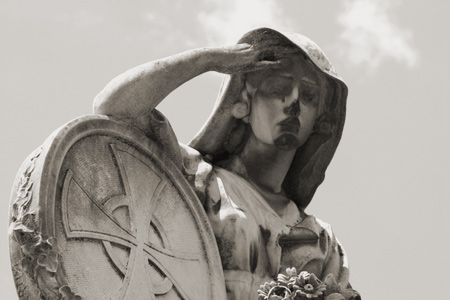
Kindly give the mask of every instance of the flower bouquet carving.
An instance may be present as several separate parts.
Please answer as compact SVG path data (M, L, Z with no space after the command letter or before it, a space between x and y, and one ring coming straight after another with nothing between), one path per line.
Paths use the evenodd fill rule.
M336 281L332 274L327 275L324 281L319 280L315 274L304 271L298 274L296 268L289 268L285 270L287 275L279 274L276 281L267 282L263 285L261 285L258 291L258 300L300 300L304 299L325 300L359 300L361 299L358 293L351 289L343 289Z

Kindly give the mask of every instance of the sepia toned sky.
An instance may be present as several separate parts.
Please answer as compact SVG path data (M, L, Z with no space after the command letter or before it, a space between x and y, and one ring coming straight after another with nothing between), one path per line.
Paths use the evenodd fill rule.
M58 127L79 116L92 113L92 100L108 81L127 69L146 62L193 48L233 44L242 34L256 27L272 27L279 30L301 33L313 39L325 52L349 88L346 123L341 143L321 185L307 211L330 223L349 256L352 286L366 299L443 299L448 296L445 285L449 279L450 254L450 92L448 79L450 44L449 4L445 1L395 0L277 0L124 1L0 1L0 77L2 164L0 190L3 200L0 204L0 217L3 236L0 242L0 299L17 299L10 269L7 231L9 194L17 171L24 159ZM221 74L207 73L187 83L171 94L158 108L170 119L180 141L187 143L202 125L212 109L222 78Z

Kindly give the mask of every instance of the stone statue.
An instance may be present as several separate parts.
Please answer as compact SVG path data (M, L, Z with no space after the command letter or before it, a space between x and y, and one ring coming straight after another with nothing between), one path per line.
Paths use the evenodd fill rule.
M296 283L298 299L360 299L359 294L350 287L346 254L328 224L304 212L321 181L338 145L344 125L347 88L319 47L306 37L296 34L284 34L268 28L262 28L246 33L235 46L196 49L138 66L113 79L97 96L94 103L95 115L82 117L63 126L29 157L19 171L12 194L10 213L10 245L14 276L20 299L286 299L273 288L275 277L285 283L290 275ZM212 115L188 146L178 143L168 121L155 107L173 90L196 76L210 70L227 74ZM296 270L303 273L296 277Z
M343 288L350 287L346 255L329 225L304 212L316 189L324 179L324 173L338 145L344 124L347 89L320 48L306 37L296 34L283 34L267 28L247 32L234 47L197 49L145 64L130 70L111 81L95 100L94 108L96 113L113 116L137 127L159 143L176 163L182 165L183 172L202 201L217 241L226 283L228 299L256 299L259 286L275 277L280 271L290 267L316 274L321 279L332 273ZM188 146L179 145L165 117L154 108L172 91L185 82L206 71L215 71L228 74L212 114L207 122Z

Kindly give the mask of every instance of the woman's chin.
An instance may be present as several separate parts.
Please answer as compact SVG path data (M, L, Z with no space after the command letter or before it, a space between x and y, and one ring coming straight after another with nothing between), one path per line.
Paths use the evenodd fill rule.
M296 149L301 145L298 140L296 136L292 134L287 133L281 135L274 140L274 146L278 148L279 149L289 151L287 150L292 150Z

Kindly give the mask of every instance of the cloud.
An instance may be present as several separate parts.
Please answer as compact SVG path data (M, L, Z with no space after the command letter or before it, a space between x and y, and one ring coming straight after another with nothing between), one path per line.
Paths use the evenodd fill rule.
M226 1L220 0L210 0L206 3L208 8L198 14L198 20L205 29L209 44L214 45L234 44L244 33L252 29L260 27L269 27L284 31L289 30L289 24L282 16L282 12L275 0L230 0Z
M342 49L347 49L345 54L353 64L366 64L375 69L382 61L389 58L394 59L412 68L416 65L418 58L418 53L410 44L412 33L411 31L402 29L392 22L389 16L389 11L391 7L389 0L345 0L344 5L345 9L338 17L338 22L345 28L341 35L341 40L347 45Z

